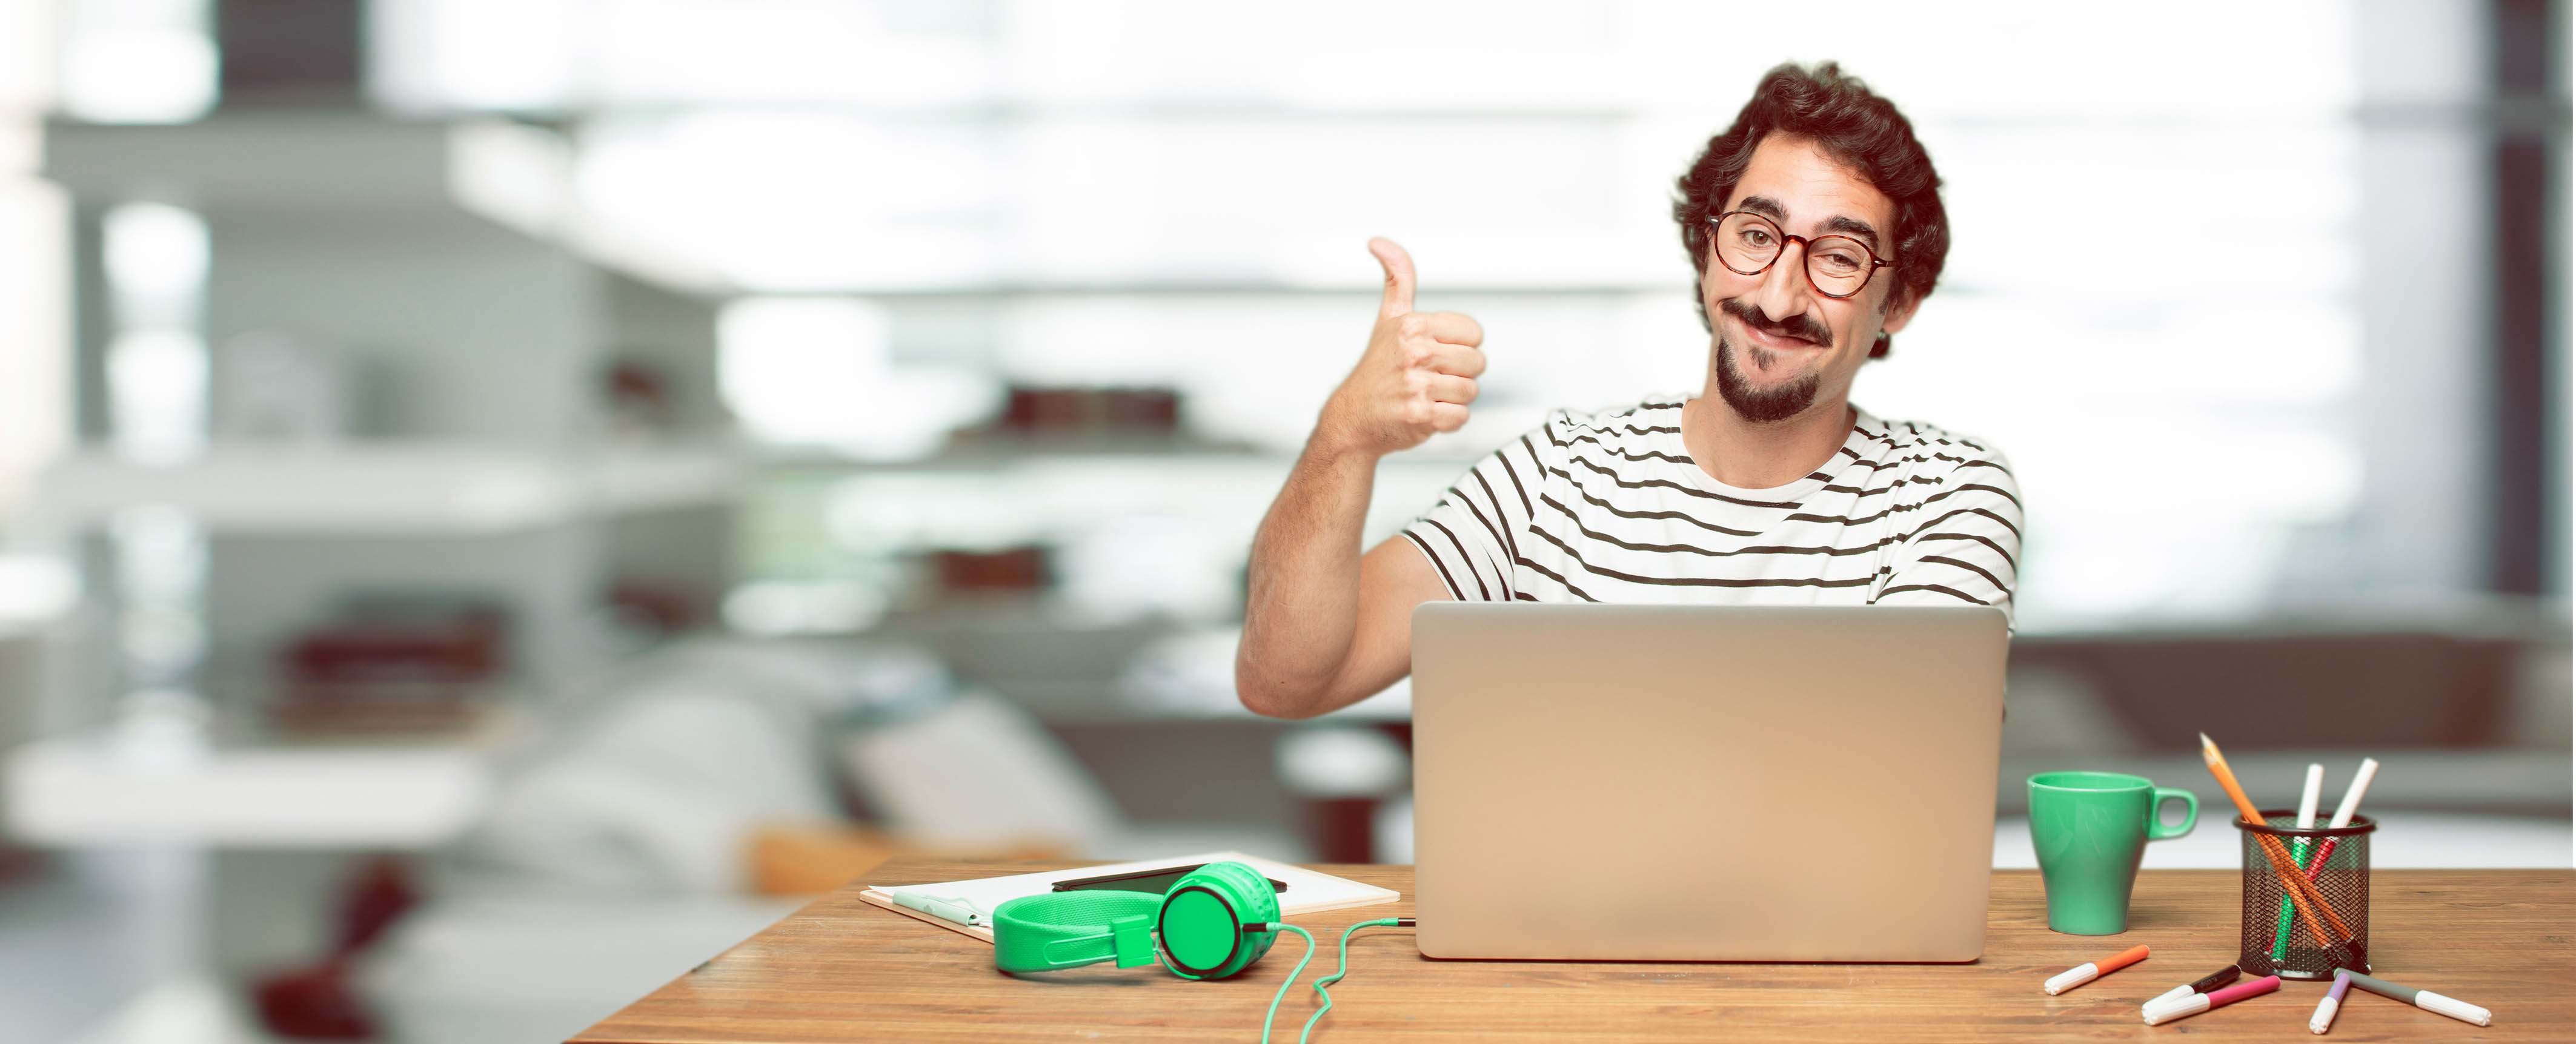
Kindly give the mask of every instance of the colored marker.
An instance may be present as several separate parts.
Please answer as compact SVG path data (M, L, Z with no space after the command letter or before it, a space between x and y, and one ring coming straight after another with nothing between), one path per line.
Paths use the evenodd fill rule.
M2365 758L2328 827L2338 829L2348 825L2354 815L2379 766L2375 759ZM2312 882L2316 879L2339 841L2338 837L2328 837L2321 843L2306 870L2306 878Z
M2311 763L2307 768L2296 823L2300 830L2314 828L2324 769L2321 764ZM2286 894L2279 903L2275 938L2270 957L2277 963L2285 961L2294 915L2293 905ZM2309 843L2305 837L2294 839L2291 846L2293 863L2304 863Z
M2150 949L2147 945L2141 944L2099 961L2079 965L2046 980L2042 989L2049 995L2057 995L2147 958Z
M2371 992L2412 1004L2420 1008L2483 1027L2491 1024L2492 1014L2488 1009L2429 991L2400 986L2364 974L2344 972L2351 983Z
M2142 1013L2147 1025L2156 1025L2208 1011L2250 997L2272 992L2278 988L2280 980L2275 974L2247 981L2211 993L2191 995Z
M2327 1033L2351 984L2350 973L2346 970L2338 969L2333 985L2321 1000L2309 1023L2309 1027L2312 1033L2321 1035Z
M2194 993L2205 993L2233 982L2242 974L2238 965L2232 964L2220 970L2188 984L2178 986L2141 1005L2142 1009L2181 998Z

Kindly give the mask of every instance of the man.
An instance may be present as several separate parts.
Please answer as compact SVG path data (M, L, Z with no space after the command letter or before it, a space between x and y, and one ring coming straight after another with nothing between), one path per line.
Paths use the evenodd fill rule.
M1374 694L1408 673L1410 610L1431 599L1761 604L1993 604L2010 610L2022 522L2017 488L2003 456L1988 443L1918 422L1880 420L1847 401L1855 372L1909 322L1938 277L1949 241L1938 178L1906 119L1890 104L1828 62L1811 71L1787 64L1768 72L1729 130L1715 138L1680 180L1674 213L1698 276L1700 316L1712 334L1701 394L1590 414L1563 411L1479 463L1403 533L1360 555L1360 531L1378 459L1463 425L1485 366L1479 324L1461 313L1413 313L1414 270L1404 249L1381 238L1369 244L1387 274L1381 310L1361 361L1325 404L1308 444L1255 537L1236 683L1244 705L1267 716L1309 718Z

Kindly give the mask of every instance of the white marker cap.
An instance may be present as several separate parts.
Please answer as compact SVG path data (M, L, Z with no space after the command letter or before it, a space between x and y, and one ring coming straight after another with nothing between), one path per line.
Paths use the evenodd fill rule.
M2145 1002L2141 1005L2142 1011L2146 1008L2171 1001L2190 994L2194 992L2189 984L2175 986L2176 987Z
M2146 1024L2155 1025L2208 1011L2211 1003L2209 994L2193 993L2186 997L2150 1006L2141 1011Z
M2060 994L2067 990L2092 981L2100 975L2096 963L2087 962L2059 974L2047 980L2043 987L2045 993L2052 996Z
M2327 1033L2339 1008L2339 1002L2334 996L2327 996L2322 998L2308 1025L2312 1033L2321 1035Z
M2330 822L2330 826L2338 828L2349 824L2355 814L2379 767L2379 763L2367 756L2362 763Z
M2492 1014L2488 1009L2429 991L2420 991L2414 1001L2418 1007L2483 1027L2492 1024Z

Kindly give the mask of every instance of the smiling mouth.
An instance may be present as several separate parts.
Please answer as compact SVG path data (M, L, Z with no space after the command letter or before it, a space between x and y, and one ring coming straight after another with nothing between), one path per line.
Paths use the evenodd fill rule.
M1818 342L1779 331L1766 330L1738 319L1738 324L1747 334L1753 345L1775 350L1815 349L1823 346Z

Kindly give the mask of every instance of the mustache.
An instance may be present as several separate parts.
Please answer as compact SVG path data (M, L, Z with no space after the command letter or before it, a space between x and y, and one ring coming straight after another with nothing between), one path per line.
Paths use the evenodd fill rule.
M1763 333L1802 339L1831 348L1831 333L1823 324L1811 316L1802 313L1780 322L1773 322L1758 309L1740 298L1729 298L1717 302L1721 311Z

